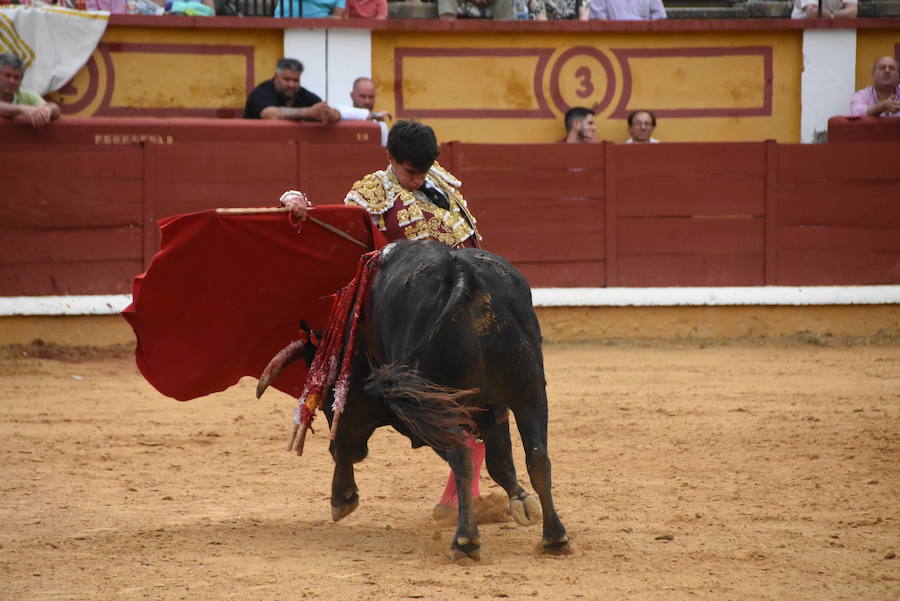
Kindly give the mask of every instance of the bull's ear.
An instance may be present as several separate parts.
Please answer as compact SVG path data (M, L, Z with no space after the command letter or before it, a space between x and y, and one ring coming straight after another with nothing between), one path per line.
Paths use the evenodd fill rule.
M310 342L313 346L317 347L320 345L321 331L314 331L305 320L301 320L300 325L301 339L305 342Z

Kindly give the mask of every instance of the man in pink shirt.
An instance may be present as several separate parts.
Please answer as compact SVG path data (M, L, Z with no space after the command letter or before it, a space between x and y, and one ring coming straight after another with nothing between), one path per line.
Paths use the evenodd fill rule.
M651 20L666 19L667 15L662 0L590 0L590 20Z
M347 0L345 16L351 18L388 19L388 13L387 0Z
M851 102L851 115L888 116L900 116L900 73L898 73L898 61L891 56L883 56L874 63L872 74L873 84L856 92Z

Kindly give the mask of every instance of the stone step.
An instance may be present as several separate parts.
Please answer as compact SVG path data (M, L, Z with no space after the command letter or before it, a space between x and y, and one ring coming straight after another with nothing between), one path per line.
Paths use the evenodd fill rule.
M669 19L741 19L750 17L749 11L746 5L738 6L710 6L699 7L691 6L666 6L667 15Z
M438 13L436 2L388 2L388 15L390 19L421 19L438 18Z
M892 17L900 17L900 0L864 0L858 4L858 17L875 17L879 18Z

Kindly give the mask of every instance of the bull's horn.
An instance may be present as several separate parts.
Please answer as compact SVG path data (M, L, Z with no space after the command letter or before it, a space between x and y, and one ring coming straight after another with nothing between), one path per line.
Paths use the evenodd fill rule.
M256 391L256 397L260 398L271 382L273 382L289 364L302 357L305 344L305 340L296 340L277 353L270 361L264 370L260 377Z

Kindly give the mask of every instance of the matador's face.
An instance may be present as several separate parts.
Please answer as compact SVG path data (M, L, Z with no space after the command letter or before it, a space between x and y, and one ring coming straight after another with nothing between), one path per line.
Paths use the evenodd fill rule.
M410 164L409 161L399 162L389 154L389 158L392 170L401 186L410 191L415 191L419 189L424 182L427 175L427 170L423 171L418 169Z

